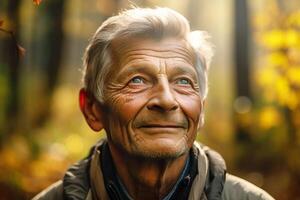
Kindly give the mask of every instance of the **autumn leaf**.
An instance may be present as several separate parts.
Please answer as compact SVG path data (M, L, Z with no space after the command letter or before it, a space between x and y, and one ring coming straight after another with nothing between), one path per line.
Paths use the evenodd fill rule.
M2 20L0 20L0 28L2 26L4 21Z
M280 115L280 114L276 108L270 106L263 108L260 112L259 119L258 117L260 127L264 129L269 129L279 124L282 119Z
M42 0L33 0L33 2L35 5L39 5L40 4Z

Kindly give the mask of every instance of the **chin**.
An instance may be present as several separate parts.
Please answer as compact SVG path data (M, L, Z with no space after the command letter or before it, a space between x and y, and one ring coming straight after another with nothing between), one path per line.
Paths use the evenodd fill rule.
M139 157L151 159L175 159L183 155L189 151L189 146L184 142L181 143L176 145L176 142L175 144L170 142L159 142L155 141L151 144L147 145L139 145L137 144L135 149L132 149L132 154L137 156Z

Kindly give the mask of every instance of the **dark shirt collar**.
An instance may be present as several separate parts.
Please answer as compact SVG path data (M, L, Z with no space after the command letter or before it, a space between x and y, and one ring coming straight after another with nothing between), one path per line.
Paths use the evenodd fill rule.
M116 171L107 143L102 146L101 153L101 165L102 171L104 175L104 181L107 192L111 199L116 200L132 200L121 181L118 177ZM163 200L180 200L187 199L193 181L198 172L197 167L197 160L196 155L191 148L189 159L188 158L183 171L180 177L170 192Z
M179 178L175 184L172 189L167 195L167 196L164 197L163 200L169 200L171 199L174 194L175 196L176 191L179 186L181 182L182 180L183 182L184 177L188 176L188 170L190 166L190 158L189 156L186 162L183 170Z

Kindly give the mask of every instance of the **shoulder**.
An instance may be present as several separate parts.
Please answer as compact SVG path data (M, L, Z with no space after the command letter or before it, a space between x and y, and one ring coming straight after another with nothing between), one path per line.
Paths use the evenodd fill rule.
M64 181L60 180L51 185L47 188L45 189L34 197L33 198L32 200L63 200L65 199L63 193L63 182ZM88 192L85 198L83 199L88 200L92 200L92 197L91 190L88 190ZM74 190L73 192L74 194L79 191Z
M35 196L32 200L63 200L63 187L62 180L59 180L51 185L47 188Z
M225 200L236 200L234 199L243 200L273 200L275 199L268 194L268 193L256 186L245 180L229 174L226 175L226 180L224 185L224 189L222 195L222 199Z

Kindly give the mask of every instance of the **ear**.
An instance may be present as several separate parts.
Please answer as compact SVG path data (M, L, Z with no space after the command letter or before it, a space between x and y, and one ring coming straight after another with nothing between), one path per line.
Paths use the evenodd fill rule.
M198 132L202 126L203 128L204 122L204 111L205 101L204 99L201 103L201 111L199 121L198 128Z
M81 111L82 112L84 116L86 121L90 127L92 129L97 132L98 132L103 129L103 112L101 109L101 107L95 98L88 94L84 88L82 88L79 93L79 104Z

